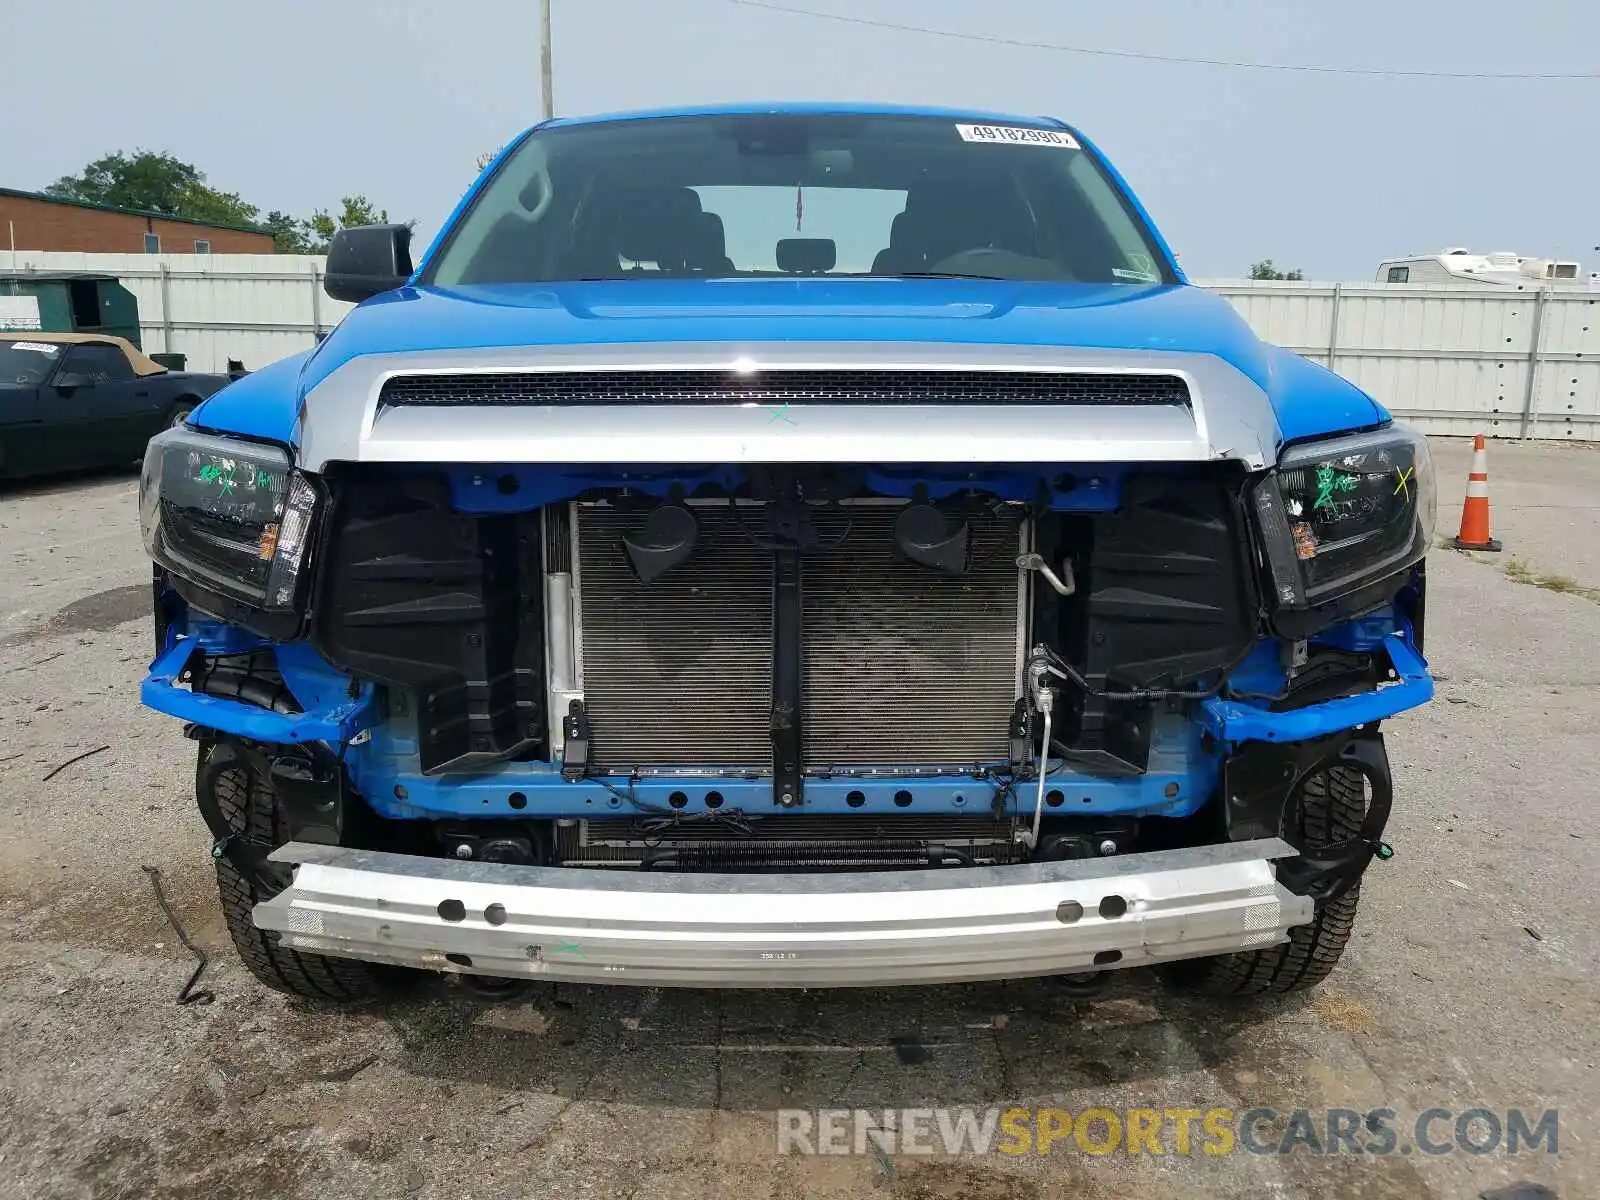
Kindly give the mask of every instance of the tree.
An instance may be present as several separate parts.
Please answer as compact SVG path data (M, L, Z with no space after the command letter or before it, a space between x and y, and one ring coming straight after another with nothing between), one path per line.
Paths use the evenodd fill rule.
M261 222L262 227L273 235L277 253L294 254L310 253L311 242L307 235L305 222L279 210L271 210Z
M47 195L90 203L147 211L211 223L256 227L272 235L278 253L325 254L336 231L356 225L388 223L388 211L377 208L363 193L342 197L338 216L319 208L306 220L276 209L261 217L259 208L244 201L237 193L225 193L206 185L204 172L168 152L154 152L141 149L129 154L120 150L89 163L79 175L63 176L43 190Z
M207 185L204 173L167 152L137 150L131 155L120 151L105 155L87 165L79 176L65 175L44 189L46 195L95 204L142 210L225 225L255 225L259 210L235 193L222 192Z
M1304 277L1302 270L1297 268L1286 271L1282 271L1275 267L1273 260L1269 259L1262 260L1251 265L1248 277L1253 280L1269 280L1302 281Z
M340 229L364 225L385 224L389 221L387 209L377 209L364 194L341 198L342 211L337 219L326 210L316 210L313 215L303 226L310 248L305 253L326 254L334 234Z

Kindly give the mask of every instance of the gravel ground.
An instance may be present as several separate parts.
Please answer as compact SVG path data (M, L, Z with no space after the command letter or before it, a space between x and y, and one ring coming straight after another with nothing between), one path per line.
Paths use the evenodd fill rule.
M128 472L0 489L0 1195L9 1197L474 1196L1032 1198L1059 1197L1464 1197L1530 1180L1572 1199L1600 1194L1600 891L1595 888L1600 601L1508 578L1510 558L1600 588L1600 449L1495 445L1491 465L1501 556L1433 555L1428 641L1441 699L1390 726L1399 800L1389 834L1398 856L1369 873L1358 934L1334 978L1305 998L1229 1007L1172 998L1142 972L1122 973L1107 997L1077 1004L1046 982L843 993L719 993L571 987L493 1006L431 981L406 1000L345 1012L296 1003L256 986L226 945L202 828L188 793L193 751L172 722L137 707L137 684L149 656L148 593ZM1426 1108L1560 1108L1559 1153L1424 1156L1084 1155L949 1157L779 1157L773 1109L988 1106L1396 1109L1406 1118ZM179 1008L173 999L192 964L155 907L141 864L158 866L179 918L216 957L206 979L216 1002ZM1453 532L1465 475L1465 447L1441 444L1441 532ZM70 757L105 748L44 778Z

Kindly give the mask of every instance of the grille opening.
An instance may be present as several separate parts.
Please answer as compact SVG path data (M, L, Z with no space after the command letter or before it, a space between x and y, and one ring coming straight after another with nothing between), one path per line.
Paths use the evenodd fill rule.
M379 402L387 406L515 405L528 406L829 404L834 405L1189 405L1190 395L1184 378L1171 374L1119 372L976 370L951 370L771 369L748 374L721 370L561 372L523 372L401 375L384 381Z
M982 512L972 516L972 566L965 575L947 576L904 560L896 553L893 528L901 503L865 503L818 509L810 514L818 548L801 556L802 764L808 774L826 774L860 766L970 766L1004 761L1020 671L1022 590L1015 559L1025 533L1016 517ZM773 633L773 552L765 537L764 506L695 505L698 535L692 557L646 584L635 576L622 543L641 529L648 512L585 501L573 506L576 597L585 710L594 729L591 763L616 774L670 767L769 775L772 763Z

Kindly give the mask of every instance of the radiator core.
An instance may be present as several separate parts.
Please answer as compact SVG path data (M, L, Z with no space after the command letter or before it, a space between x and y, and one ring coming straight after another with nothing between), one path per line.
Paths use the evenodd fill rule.
M1015 562L1025 531L1019 522L985 514L973 518L973 567L964 575L947 576L898 557L891 530L899 504L860 503L814 513L817 543L801 557L803 762L810 773L851 766L943 766L1002 761L1022 663L1022 590ZM592 762L611 771L700 766L770 772L773 669L773 553L761 505L694 506L700 528L694 557L649 584L639 583L629 568L622 537L643 525L644 514L601 504L572 505L575 587L582 688L593 733Z

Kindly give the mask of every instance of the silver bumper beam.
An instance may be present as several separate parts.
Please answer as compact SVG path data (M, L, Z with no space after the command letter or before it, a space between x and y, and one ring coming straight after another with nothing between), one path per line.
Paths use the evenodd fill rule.
M299 865L292 885L254 909L255 924L297 950L427 969L565 981L665 986L812 987L927 983L1033 976L1126 967L1255 949L1286 940L1288 929L1312 920L1312 903L1277 884L1271 861L1296 853L1279 839L1108 858L999 867L832 874L675 874L532 867L419 857L300 843L284 845L271 858Z

